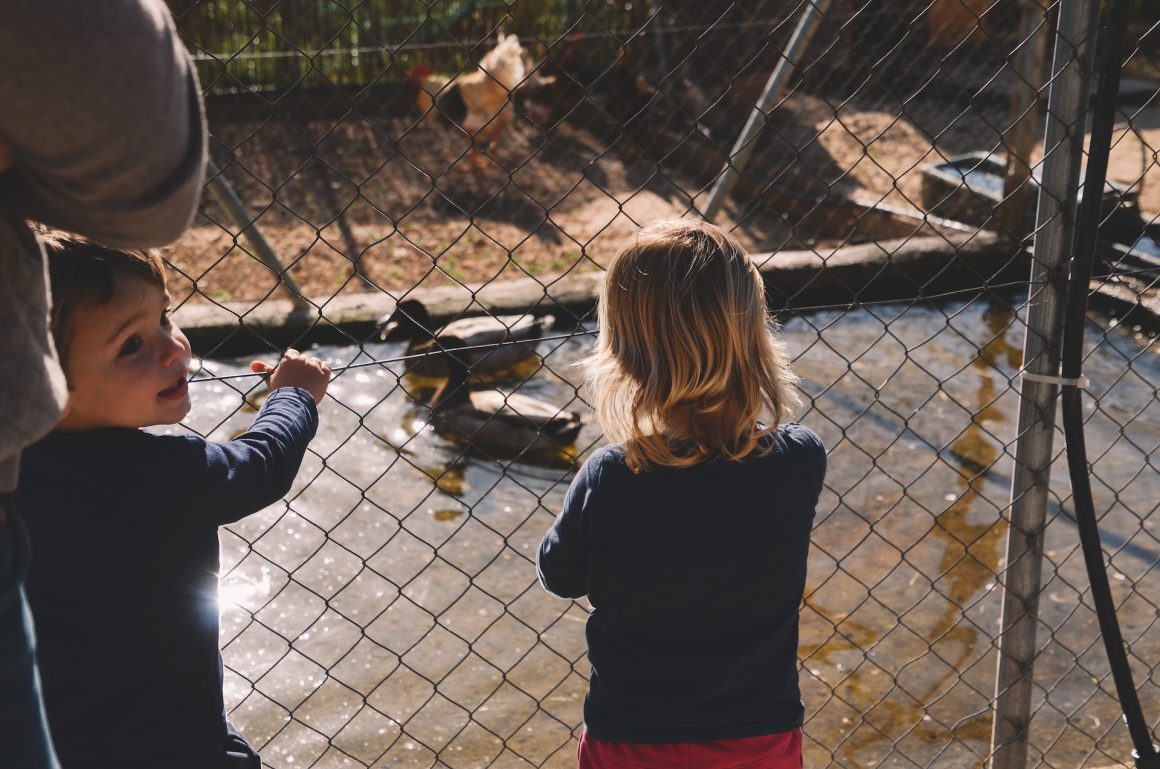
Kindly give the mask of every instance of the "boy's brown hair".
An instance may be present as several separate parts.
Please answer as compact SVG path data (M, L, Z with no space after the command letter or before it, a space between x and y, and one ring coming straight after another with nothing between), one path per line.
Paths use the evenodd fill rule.
M80 238L53 233L41 234L47 256L52 300L51 330L61 364L67 375L70 343L77 311L82 308L100 306L109 302L114 294L118 277L130 277L165 288L166 280L164 264L156 252L148 250L124 250L105 247Z

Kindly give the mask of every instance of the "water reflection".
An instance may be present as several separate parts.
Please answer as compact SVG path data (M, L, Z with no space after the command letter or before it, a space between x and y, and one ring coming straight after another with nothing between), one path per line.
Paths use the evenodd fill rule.
M547 597L535 583L534 548L560 506L573 464L498 462L428 430L414 397L425 385L408 381L396 363L344 372L323 404L321 430L288 499L223 532L222 636L232 717L260 747L268 766L331 765L335 747L364 765L483 766L491 762L571 762L586 672L582 606ZM1018 370L1023 326L1002 304L979 301L934 308L888 306L791 318L783 331L812 404L801 419L820 433L831 451L829 476L816 523L801 637L808 763L817 766L980 766L986 757L999 601L995 575L1001 564L1017 397L1009 385ZM1094 382L1106 382L1088 425L1094 470L1108 485L1096 489L1106 535L1139 545L1118 568L1143 598L1160 605L1160 587L1143 578L1157 557L1136 534L1148 526L1160 485L1146 468L1146 452L1160 444L1160 407L1152 406L1160 371L1148 341L1125 331L1093 348L1085 365ZM1049 591L1060 599L1043 602L1043 618L1061 651L1046 650L1037 672L1053 676L1041 717L1054 761L1080 765L1091 750L1090 724L1116 725L1115 703L1100 693L1066 649L1090 646L1089 623L1078 621L1075 586L1086 583L1066 519L1048 531ZM521 385L525 393L590 414L576 390L590 336L540 347L548 367ZM241 411L243 382L195 384L192 427L221 440L246 426L254 413ZM401 345L317 349L335 365L398 356ZM1142 659L1160 659L1160 642L1144 621L1125 630ZM589 420L576 442L581 460L601 437ZM245 370L247 360L207 363L222 375ZM1066 475L1058 469L1052 483L1065 499Z
M976 603L976 599L994 587L1008 525L994 499L988 500L981 486L1001 454L1002 446L991 431L1008 419L998 407L999 390L994 379L1003 368L1019 369L1022 352L1006 339L1006 332L1016 315L1012 309L991 305L982 314L990 338L970 362L978 382L968 424L948 452L956 471L954 480L957 491L946 495L951 504L936 514L923 547L942 548L935 573L929 575L941 609L930 614L913 610L902 617L902 624L927 642L927 650L897 668L894 682L901 690L883 698L882 671L876 664L863 673L861 666L842 681L843 699L864 711L867 725L842 742L842 755L851 766L868 768L880 762L886 737L897 749L899 741L919 741L932 748L943 748L956 741L985 745L991 730L990 710L961 711L952 721L935 720L930 707L955 687L962 672L976 659L979 630L972 622L964 622L966 609ZM838 648L874 649L883 640L885 628L874 630L843 622L838 625L841 639ZM825 645L813 651L820 660L831 657ZM971 763L982 766L986 759L983 751ZM980 615L989 607L979 606Z
M262 570L260 581L255 581L240 575L232 579L223 579L220 583L218 589L218 603L220 611L224 612L233 609L239 609L245 611L247 606L260 605L270 596L271 586L270 574L269 570Z
M994 640L1000 607L995 575L1001 568L1007 522L1000 514L1007 504L1017 398L1009 384L1020 366L1022 327L1017 315L999 304L949 306L939 313L882 307L863 313L796 319L786 325L814 407L813 419L831 449L830 476L817 527L802 631L803 693L809 710L807 762L868 767L882 764L972 766L986 763L990 726L989 702L994 676ZM1134 398L1155 398L1141 380L1156 371L1156 360L1122 348L1126 335L1118 335L1093 351L1087 365L1112 371L1133 367L1138 374L1117 380L1123 388L1100 396L1098 415ZM1088 429L1120 467L1140 467L1142 452L1123 438L1124 423L1092 418ZM1073 760L1092 750L1089 736L1041 717L1046 743ZM1075 690L1091 686L1075 676L1052 689L1041 712L1051 715L1086 699ZM1143 486L1160 491L1154 477L1139 486L1123 505L1146 517L1153 510ZM1076 663L1064 648L1049 647L1041 667L1074 671ZM1058 615L1051 626L1053 639L1064 645L1070 633L1084 633L1081 624ZM1128 537L1147 521L1121 518L1107 535ZM1134 436L1154 435L1156 423L1133 423L1128 428ZM1102 718L1115 718L1115 701L1102 699ZM1066 474L1059 468L1053 485L1066 485ZM1065 575L1071 563L1047 565Z

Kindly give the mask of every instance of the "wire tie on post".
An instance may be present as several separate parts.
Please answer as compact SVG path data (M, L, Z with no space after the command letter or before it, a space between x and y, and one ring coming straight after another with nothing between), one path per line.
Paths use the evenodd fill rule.
M1066 386L1073 386L1081 390L1089 389L1090 381L1087 377L1082 375L1078 377L1065 377L1031 372L1021 368L1018 373L1024 380L1028 381Z

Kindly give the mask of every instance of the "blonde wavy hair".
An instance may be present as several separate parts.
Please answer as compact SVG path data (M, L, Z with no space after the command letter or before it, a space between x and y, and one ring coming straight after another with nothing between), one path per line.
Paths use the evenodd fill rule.
M763 279L736 238L713 225L690 219L661 220L641 230L612 260L601 290L598 307L599 333L596 351L584 364L599 423L610 440L624 445L628 467L638 473L653 466L684 467L715 459L737 460L770 451L771 443L761 441L801 403L785 348L774 335L772 319L767 309Z

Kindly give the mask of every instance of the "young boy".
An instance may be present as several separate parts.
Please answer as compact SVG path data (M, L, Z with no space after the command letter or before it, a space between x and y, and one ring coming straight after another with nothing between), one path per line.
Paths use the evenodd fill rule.
M326 392L330 371L324 362L288 350L275 368L255 361L250 368L264 375L272 392L248 431L229 443L214 444L192 435L154 435L138 428L179 422L191 409L187 383L191 353L189 343L170 318L164 268L156 254L114 251L79 241L48 243L53 310L52 329L69 388L67 408L55 431L24 453L17 500L37 548L27 585L39 641L39 655L49 724L63 768L96 767L187 769L261 769L258 755L228 723L224 712L216 589L219 566L218 528L277 502L288 491L317 425L316 405Z

